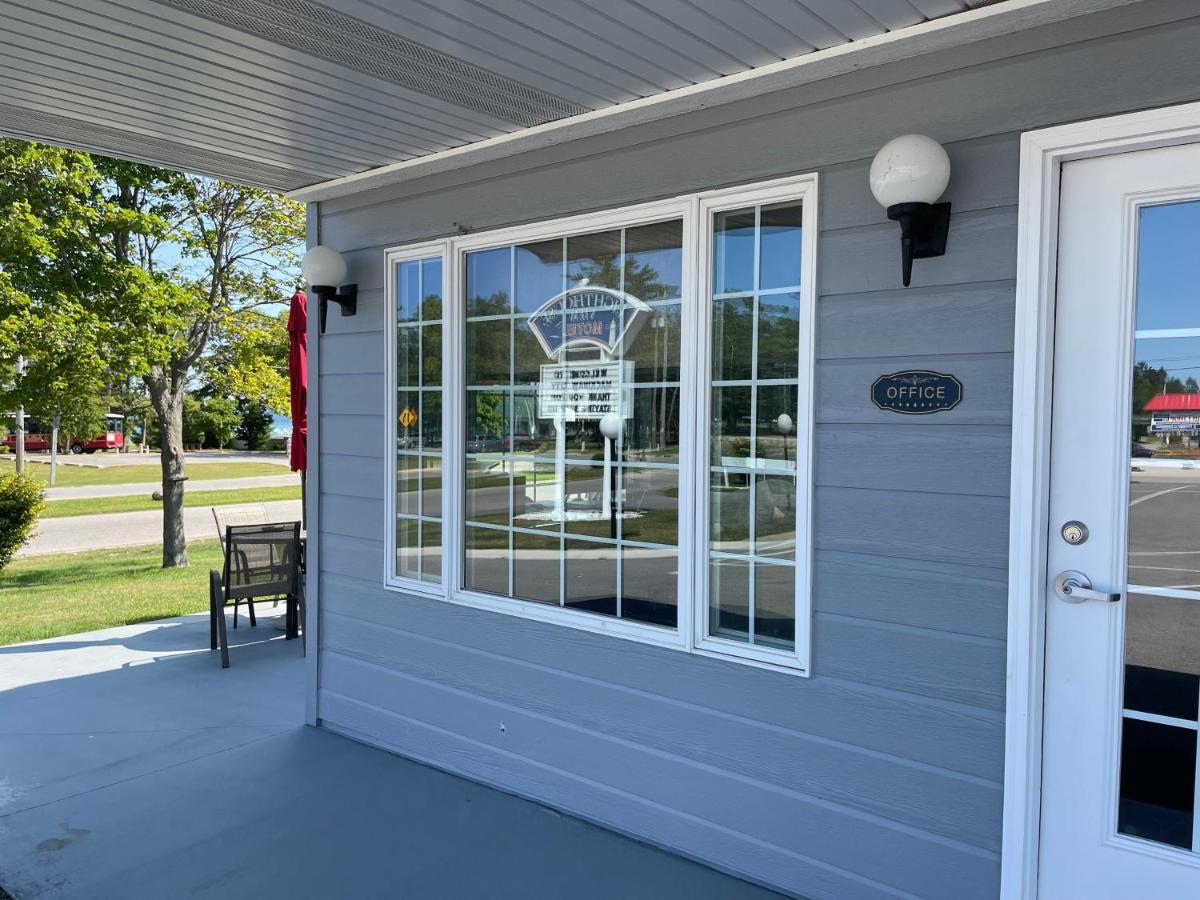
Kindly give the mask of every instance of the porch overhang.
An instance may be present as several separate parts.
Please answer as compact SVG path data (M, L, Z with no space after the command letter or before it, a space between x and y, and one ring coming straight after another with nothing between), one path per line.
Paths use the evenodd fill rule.
M382 5L356 0L0 0L0 133L185 170L286 192L305 202L326 199L883 66L1145 0L829 0L801 3L722 2L664 3L661 9L627 3L569 0L550 6L532 3L428 5L411 2Z

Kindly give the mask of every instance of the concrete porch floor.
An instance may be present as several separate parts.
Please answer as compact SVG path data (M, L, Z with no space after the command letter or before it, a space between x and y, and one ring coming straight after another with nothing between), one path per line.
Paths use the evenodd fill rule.
M304 675L300 643L284 641L267 614L255 629L230 630L232 668L223 672L209 651L205 616L193 616L0 648L0 885L15 898L162 898L166 897L411 898L768 898L776 895L670 854L523 800L302 724Z

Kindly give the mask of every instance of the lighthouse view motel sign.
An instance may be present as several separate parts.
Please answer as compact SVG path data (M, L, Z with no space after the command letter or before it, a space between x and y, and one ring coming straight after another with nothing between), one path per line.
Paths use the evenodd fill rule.
M547 356L560 362L541 366L538 396L538 416L563 421L598 420L610 412L626 418L632 415L632 362L618 359L622 350L636 335L650 309L644 302L618 290L584 284L567 290L550 299L530 316L529 324ZM569 350L599 349L601 357L597 360L567 361L565 357Z

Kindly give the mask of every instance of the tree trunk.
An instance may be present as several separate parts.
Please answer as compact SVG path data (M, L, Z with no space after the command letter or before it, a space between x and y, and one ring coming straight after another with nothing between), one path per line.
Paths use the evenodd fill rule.
M151 386L151 398L160 428L163 510L163 568L186 567L188 563L183 513L185 466L182 436L183 414L183 391Z
M24 405L17 407L15 415L15 470L18 475L25 472L25 422ZM23 357L18 357L16 364L16 376L22 376L24 369L24 361Z

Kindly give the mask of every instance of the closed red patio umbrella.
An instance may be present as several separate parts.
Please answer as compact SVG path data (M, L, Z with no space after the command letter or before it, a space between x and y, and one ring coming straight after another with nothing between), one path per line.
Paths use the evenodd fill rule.
M290 386L290 416L292 424L292 435L290 443L290 468L301 473L302 493L302 519L306 517L307 420L307 302L305 292L297 290L291 298L287 327L289 338L288 367Z

